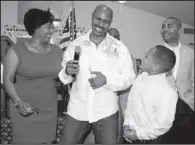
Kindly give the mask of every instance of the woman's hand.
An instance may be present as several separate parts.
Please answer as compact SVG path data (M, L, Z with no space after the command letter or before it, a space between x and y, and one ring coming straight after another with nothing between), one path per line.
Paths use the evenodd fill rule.
M18 101L18 106L17 107L21 115L26 116L32 114L34 111L34 109L30 106L31 105L21 100Z

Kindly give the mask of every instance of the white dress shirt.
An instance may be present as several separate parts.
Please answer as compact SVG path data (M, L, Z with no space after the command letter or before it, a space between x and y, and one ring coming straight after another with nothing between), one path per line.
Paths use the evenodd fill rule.
M153 75L149 76L148 73L144 72L142 74L137 77L132 87L128 98L127 107L125 111L124 125L128 125L131 130L135 130L138 138L140 140L148 140L155 139L159 136L167 132L171 127L173 123L176 110L176 105L178 97L177 93L171 88L170 88L169 84L166 79L165 74Z
M104 40L100 43L98 47L90 40L89 36L91 32L90 30L88 33L80 37L71 43L65 52L62 63L63 68L59 74L59 77L63 84L68 84L73 80L71 76L65 74L66 63L74 58L75 47L80 45L81 49L81 53L79 61L80 69L76 80L73 84L70 93L70 97L67 114L78 120L83 121L95 122L103 118L110 116L118 111L118 106L117 102L118 100L116 92L120 90L123 90L129 87L135 79L135 75L131 58L130 54L126 46L122 42L115 39L108 34ZM89 71L99 71L106 76L107 80L107 84L100 88L96 89L92 89L88 81L88 79L93 77Z
M170 46L166 43L164 43L164 46L168 48L174 52L176 56L176 62L174 68L172 69L174 78L175 80L176 78L179 66L180 56L180 52L181 44L179 41L179 44L175 47Z

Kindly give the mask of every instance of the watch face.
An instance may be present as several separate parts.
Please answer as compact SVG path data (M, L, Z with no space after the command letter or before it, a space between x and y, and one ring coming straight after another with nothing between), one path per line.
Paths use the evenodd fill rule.
M18 101L14 101L14 106L17 107L18 107Z
M16 102L14 102L14 106L17 107L18 105L18 103Z

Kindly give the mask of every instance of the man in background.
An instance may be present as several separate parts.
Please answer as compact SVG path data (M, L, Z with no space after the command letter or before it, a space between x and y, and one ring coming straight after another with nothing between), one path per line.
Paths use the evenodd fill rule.
M119 31L115 28L110 28L108 31L109 34L115 38L115 39L120 40L120 35Z
M194 50L188 46L181 44L180 39L180 35L182 31L182 24L180 20L174 17L170 17L165 20L163 24L162 23L161 35L164 41L164 46L175 52L176 58L176 63L173 69L172 70L172 74L166 78L169 80L174 80L169 82L173 83L171 84L176 87L177 92L179 96L175 118L175 120L172 129L167 133L168 139L166 143L180 143L184 144L189 143L195 143L191 140L193 140L192 134L195 135L194 131L195 129L192 129L193 123L192 119L194 115Z

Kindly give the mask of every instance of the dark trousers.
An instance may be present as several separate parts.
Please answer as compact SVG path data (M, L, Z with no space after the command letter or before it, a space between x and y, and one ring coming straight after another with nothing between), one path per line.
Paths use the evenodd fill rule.
M195 132L195 116L194 112L185 102L180 99L178 99L176 111L175 120L172 127L169 132L166 133L167 139L166 143L171 144L190 144L195 143L195 136L194 138Z
M131 145L132 144L162 144L163 134L161 137L160 135L157 139L151 140L143 140L145 141L138 140L132 141ZM123 144L129 144L131 143L127 142L124 138L124 140Z
M117 144L122 144L123 142L123 124L124 120L121 106L120 100L119 98L118 104L119 108L119 112L118 110L119 114L118 121L118 131Z
M115 144L117 143L118 121L118 112L108 117L102 119L96 122L89 124L89 122L85 121L81 121L77 120L67 114L66 119L64 126L64 131L61 137L60 142L62 144L83 144L83 140L81 140L82 136L84 136L84 134L89 127L89 125L91 125L95 138L95 143L98 144Z

